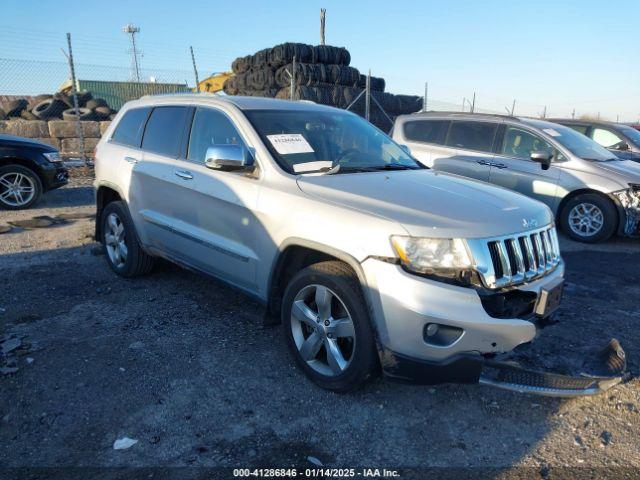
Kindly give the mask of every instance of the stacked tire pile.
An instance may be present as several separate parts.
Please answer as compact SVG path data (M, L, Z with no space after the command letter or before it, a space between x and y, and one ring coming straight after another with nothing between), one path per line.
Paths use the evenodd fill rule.
M291 74L294 73L294 98L300 100L310 100L317 103L343 108L349 107L365 89L367 77L350 65L351 56L346 48L323 45L315 46L298 43L287 43L261 50L255 54L237 58L232 64L232 69L235 74L226 81L223 88L224 92L229 95L237 95L271 97L286 99L291 99ZM420 110L422 103L421 97L404 95L396 95L385 92L385 79L371 76L370 83L372 95L391 118L401 114L410 113ZM388 130L392 125L372 100L370 114L370 121L383 129ZM349 109L361 115L365 114L365 100L363 96ZM293 62L295 56L295 72Z
M35 96L29 101L23 99L11 100L0 105L0 120L8 118L21 118L27 120L51 120L55 119L76 120L76 111L73 105L73 97L61 92L50 95L46 94ZM110 119L115 112L110 108L105 100L100 98L93 98L90 92L82 92L77 94L80 120L93 120L97 121Z

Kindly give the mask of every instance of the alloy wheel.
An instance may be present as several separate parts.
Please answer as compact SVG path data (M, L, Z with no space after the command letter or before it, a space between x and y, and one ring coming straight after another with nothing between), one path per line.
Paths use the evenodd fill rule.
M589 237L598 233L602 228L604 224L604 216L602 210L597 206L591 203L580 203L573 207L569 213L568 219L570 229L577 235L583 237Z
M291 311L291 327L294 341L301 357L312 369L325 376L336 376L342 373L349 365L353 359L356 340L353 320L344 303L337 294L325 286L315 284L306 286L295 297Z
M118 268L123 266L126 262L128 251L125 241L125 233L124 224L117 214L112 212L107 217L105 236L104 235L107 253L112 264Z
M24 174L16 172L10 172L0 176L0 200L7 205L14 207L22 207L32 201L36 193L36 187L33 180L28 176Z

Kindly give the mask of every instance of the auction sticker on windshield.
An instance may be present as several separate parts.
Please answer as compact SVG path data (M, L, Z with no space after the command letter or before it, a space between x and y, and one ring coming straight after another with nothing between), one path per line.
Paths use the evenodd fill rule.
M278 153L284 155L306 153L313 153L314 151L311 146L301 134L278 134L274 135L267 135L267 137Z

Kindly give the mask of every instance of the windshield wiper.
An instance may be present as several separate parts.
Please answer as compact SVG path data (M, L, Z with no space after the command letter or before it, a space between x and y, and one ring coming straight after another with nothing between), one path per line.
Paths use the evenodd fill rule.
M339 165L333 167L327 171L327 174L342 173L355 173L364 172L387 171L415 170L421 169L417 166L415 167L399 164L385 164L387 165L368 166L354 167L342 167Z

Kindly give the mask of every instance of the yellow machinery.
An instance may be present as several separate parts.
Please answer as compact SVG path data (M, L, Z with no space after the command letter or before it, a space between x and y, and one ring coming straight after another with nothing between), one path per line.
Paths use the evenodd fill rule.
M199 82L199 92L209 92L214 93L222 90L224 82L229 78L234 75L233 72L214 72L211 76Z

